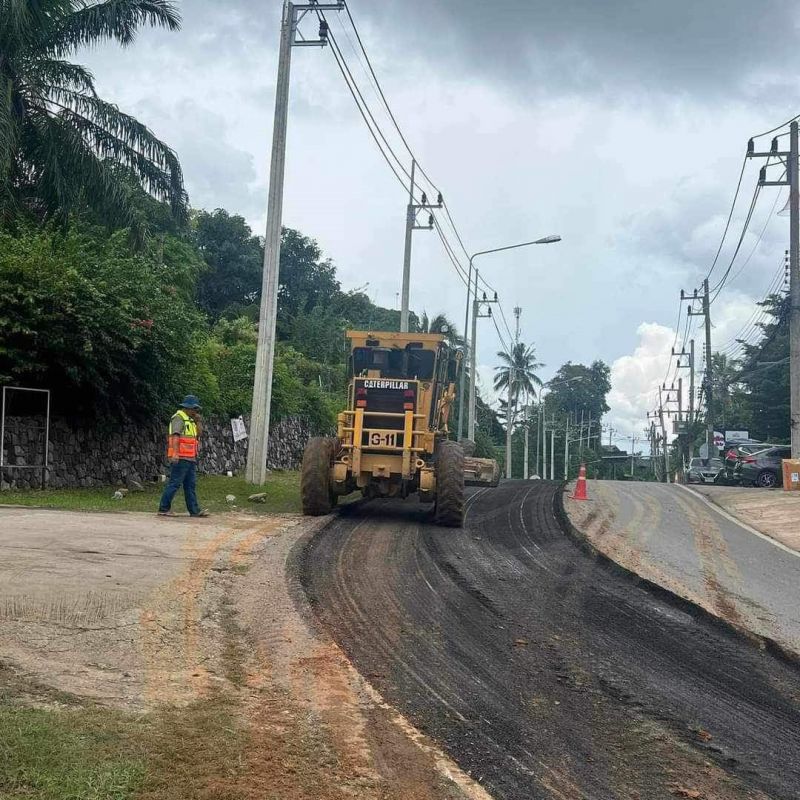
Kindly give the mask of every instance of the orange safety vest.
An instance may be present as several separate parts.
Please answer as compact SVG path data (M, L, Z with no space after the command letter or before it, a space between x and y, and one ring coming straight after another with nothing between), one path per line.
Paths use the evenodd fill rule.
M171 431L171 424L168 430L168 448L167 455L168 459L196 459L198 451L198 426L192 418L182 410L178 410L173 417L177 416L184 422L183 433L177 437L177 449L174 445L174 435Z

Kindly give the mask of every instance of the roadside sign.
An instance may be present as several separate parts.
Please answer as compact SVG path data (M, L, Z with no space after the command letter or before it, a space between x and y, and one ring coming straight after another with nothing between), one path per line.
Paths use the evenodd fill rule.
M724 448L725 444L726 437L722 432L714 431L713 440L714 446L718 449Z
M746 442L750 440L749 431L743 430L725 430L725 441L730 442Z
M248 436L244 420L242 416L230 419L234 442L238 442L248 438Z

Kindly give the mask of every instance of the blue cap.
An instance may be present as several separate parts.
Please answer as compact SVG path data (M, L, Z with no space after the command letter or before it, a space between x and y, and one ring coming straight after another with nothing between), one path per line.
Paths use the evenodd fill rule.
M201 409L200 401L197 396L193 395L187 395L180 404L180 407L190 409Z

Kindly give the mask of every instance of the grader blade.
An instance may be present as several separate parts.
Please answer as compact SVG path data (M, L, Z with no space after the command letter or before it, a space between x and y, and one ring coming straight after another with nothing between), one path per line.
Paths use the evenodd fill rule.
M465 486L471 486L494 487L498 486L500 477L500 468L497 462L493 459L478 458L470 456L465 456L464 461L464 480Z

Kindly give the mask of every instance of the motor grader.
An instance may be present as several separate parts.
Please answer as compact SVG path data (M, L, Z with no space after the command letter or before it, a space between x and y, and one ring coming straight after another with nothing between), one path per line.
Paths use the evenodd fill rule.
M301 481L302 504L305 515L329 514L338 497L359 490L367 497L405 497L416 492L422 502L434 504L434 520L438 525L460 527L464 516L464 489L465 485L497 485L500 470L494 460L473 458L460 444L450 440L448 424L455 397L455 386L463 353L448 346L442 334L347 331L350 346L347 408L338 415L336 437L312 437L304 452Z

